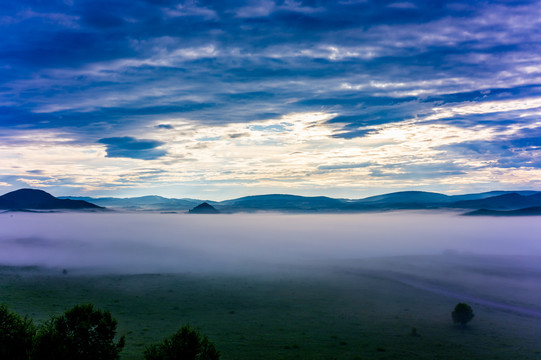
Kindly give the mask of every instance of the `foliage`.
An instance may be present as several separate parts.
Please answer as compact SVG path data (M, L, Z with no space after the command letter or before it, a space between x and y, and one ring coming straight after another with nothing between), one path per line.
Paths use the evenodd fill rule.
M144 354L146 360L215 360L219 359L220 355L213 344L208 340L207 336L201 335L198 331L187 325L180 328L175 334L170 337L166 338L159 344L154 344L146 348Z
M455 307L453 312L452 313L452 318L455 323L458 323L464 326L465 325L470 321L473 319L474 315L472 308L468 304L462 303L458 303Z
M117 323L109 311L95 310L92 304L76 305L61 316L52 318L39 329L35 337L33 360L118 360L120 352L124 346L124 337L114 344Z
M31 320L27 317L22 318L17 314L9 311L8 307L3 302L0 306L0 359L21 360L27 360L29 357L32 345L32 339L36 330Z

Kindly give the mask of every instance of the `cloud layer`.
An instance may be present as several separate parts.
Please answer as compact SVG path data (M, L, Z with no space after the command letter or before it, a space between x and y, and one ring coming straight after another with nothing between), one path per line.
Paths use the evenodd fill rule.
M152 192L178 196L228 197L265 192L285 192L355 197L390 190L412 188L441 191L472 191L493 188L540 188L539 136L541 107L541 3L537 1L295 1L291 0L215 1L126 1L54 0L46 2L26 1L0 3L0 90L0 188L7 191L20 186L48 187L62 194L88 192L104 194L111 190L130 195Z

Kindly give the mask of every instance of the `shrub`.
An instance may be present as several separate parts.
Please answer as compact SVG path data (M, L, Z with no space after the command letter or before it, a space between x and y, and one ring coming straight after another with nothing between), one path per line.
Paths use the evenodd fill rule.
M24 318L15 313L9 311L7 306L3 302L0 306L0 359L21 360L28 360L32 346L32 340L35 330L32 320L25 316Z
M117 322L108 311L95 310L92 304L77 305L60 316L52 318L40 327L35 337L33 356L33 360L118 360L120 352L124 346L124 336L116 344L114 340Z
M454 310L451 315L454 322L457 323L461 324L463 326L473 319L474 315L472 308L467 304L463 303L459 303L455 306Z
M161 343L152 345L146 348L144 354L146 360L218 360L220 356L214 345L210 342L206 336L201 335L198 331L187 325L185 325L178 330L175 334L170 337L164 339Z

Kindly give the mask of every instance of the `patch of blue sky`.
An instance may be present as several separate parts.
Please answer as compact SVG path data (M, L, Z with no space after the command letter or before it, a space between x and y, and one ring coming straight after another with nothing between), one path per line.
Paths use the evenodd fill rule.
M275 124L271 125L251 125L246 128L253 131L270 132L282 132L287 131L287 130L284 125L286 124Z
M219 141L221 138L221 136L217 136L213 137L209 136L205 136L207 137L202 137L194 139L197 141L204 142L206 142Z

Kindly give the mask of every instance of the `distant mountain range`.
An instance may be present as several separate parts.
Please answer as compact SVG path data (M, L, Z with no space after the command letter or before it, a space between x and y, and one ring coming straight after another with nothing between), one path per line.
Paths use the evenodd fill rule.
M403 191L374 196L356 200L333 198L323 196L311 197L281 194L274 194L250 196L217 202L208 200L186 199L173 199L156 196L151 196L131 198L105 198L69 197L69 199L84 200L103 206L126 210L169 211L183 212L192 210L200 204L205 202L222 213L272 211L279 212L302 213L329 213L387 211L405 209L460 209L489 211L517 210L541 205L541 192L533 191L495 191L451 196L439 193L418 191ZM523 214L529 214L526 210Z
M102 198L82 197L71 197L65 196L59 198L63 199L80 200L90 202L97 205L105 207L133 211L183 211L188 210L204 202L203 200L191 199L182 198L184 199L167 198L159 196L148 196L128 198L122 198L106 197ZM206 201L212 205L216 202Z
M0 196L0 209L98 209L107 208L126 211L151 211L172 212L213 213L261 212L265 211L299 213L333 213L386 211L410 209L439 209L468 210L464 215L492 215L496 216L507 215L541 215L541 192L533 191L495 191L451 196L439 193L418 191L407 191L390 193L356 200L333 198L321 196L313 197L279 194L249 196L225 201L214 201L186 198L180 199L151 196L128 198L55 197L41 190L22 189Z

